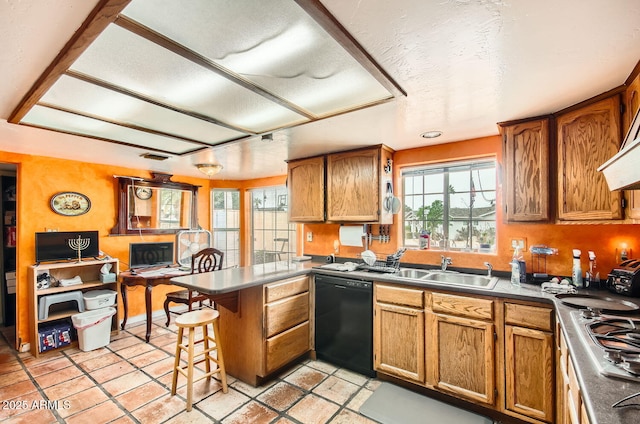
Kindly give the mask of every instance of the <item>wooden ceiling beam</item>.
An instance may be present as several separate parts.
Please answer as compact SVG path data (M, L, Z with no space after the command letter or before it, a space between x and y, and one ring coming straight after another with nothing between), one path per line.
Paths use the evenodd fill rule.
M348 52L381 84L396 97L401 96L407 97L407 93L374 59L329 11L319 0L295 0L295 2L321 26L332 37Z
M103 31L110 23L114 22L121 11L129 4L131 0L100 0L92 11L51 63L40 76L21 100L9 117L8 122L18 124L27 113L59 78Z

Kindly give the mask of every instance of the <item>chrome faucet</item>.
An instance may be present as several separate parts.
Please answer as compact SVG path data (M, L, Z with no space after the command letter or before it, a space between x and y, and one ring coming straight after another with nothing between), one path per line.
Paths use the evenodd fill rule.
M441 269L442 271L446 271L448 264L449 266L452 262L452 260L450 257L446 257L443 255L441 255Z
M488 262L484 262L484 266L488 268L488 275L487 275L490 279L492 276L492 265Z

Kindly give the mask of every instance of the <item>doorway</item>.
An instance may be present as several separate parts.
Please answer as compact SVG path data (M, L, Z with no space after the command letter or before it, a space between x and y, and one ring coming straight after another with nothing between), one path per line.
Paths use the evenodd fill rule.
M0 213L2 217L2 231L0 235L2 243L2 253L0 257L0 324L7 340L15 340L16 310L16 269L17 247L17 168L16 164L0 163Z

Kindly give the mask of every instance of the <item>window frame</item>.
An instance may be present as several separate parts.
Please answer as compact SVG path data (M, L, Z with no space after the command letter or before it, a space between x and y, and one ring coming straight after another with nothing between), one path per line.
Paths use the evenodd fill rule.
M250 239L249 246L251 254L250 261L252 265L278 262L279 261L290 261L296 254L297 248L296 244L297 240L297 227L296 223L290 223L288 219L288 191L286 185L277 185L275 186L256 187L248 190L249 205L246 207L249 212L250 228ZM267 212L275 212L272 217L274 222L276 222L275 228L256 228L256 222L254 193L259 192L263 192L263 196L265 191L270 191L273 195L273 204L266 205L262 208L263 218ZM271 237L273 240L273 249L267 249L267 244L264 236L269 232L275 233ZM277 223L278 213L283 213L284 220L286 223L286 229L278 227ZM258 239L256 231L262 231L262 249L257 250L256 243ZM286 237L287 241L283 243L283 238L282 233L286 233ZM259 258L257 252L262 252L263 257Z
M240 237L242 217L241 209L242 207L240 190L229 188L213 188L210 193L211 199L211 218L212 240L212 247L219 249L225 253L223 268L238 266L241 264L242 247ZM238 209L236 209L225 207L225 211L238 211L238 227L216 227L216 218L215 213L217 209L215 207L215 193L224 193L226 197L226 193L237 194L238 198ZM227 242L229 233L236 233L236 246L230 250ZM221 249L221 246L216 244L217 233L224 232L225 234L225 247ZM230 254L232 252L236 253L234 255ZM225 200L225 205L226 207L226 198Z
M466 160L432 163L401 168L400 180L404 213L401 214L401 242L404 247L420 249L419 237L420 231L435 226L426 224L431 221L440 227L443 245L434 247L432 233L430 249L442 251L456 251L470 253L497 253L498 212L498 164L496 156L491 156ZM426 196L433 198L441 197L442 209L442 216L440 220L428 220L426 216L421 219L415 216L409 219L409 213L415 214L419 210L427 207ZM460 208L451 205L451 198L456 195L468 195L468 215L463 217L456 216L452 213ZM493 216L493 220L474 214L474 204L477 196L481 196L491 206L484 206ZM469 172L469 185L457 190L451 184L451 173ZM431 189L424 186L428 183L424 177L431 175L442 175L442 186L437 189ZM480 176L480 170L492 170L494 181L488 188L484 187ZM419 189L407 190L407 177L424 176L418 185ZM464 242L464 246L455 247L455 224L459 222L457 232L466 232L466 239L458 240ZM411 209L407 210L411 205L415 207L415 203L409 198L422 196L421 207L415 210ZM488 223L480 234L476 235L479 224L484 222ZM474 171L478 171L478 178L474 178ZM433 200L428 206L434 205ZM414 237L408 238L411 233ZM487 200L487 195L492 198Z

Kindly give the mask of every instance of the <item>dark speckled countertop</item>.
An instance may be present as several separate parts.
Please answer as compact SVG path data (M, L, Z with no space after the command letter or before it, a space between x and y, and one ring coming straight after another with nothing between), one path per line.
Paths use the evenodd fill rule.
M548 303L554 306L565 335L591 424L640 424L640 407L612 408L611 405L624 397L640 392L640 379L636 382L604 376L599 374L578 334L578 330L569 313L575 309L562 303L554 295L542 292L539 285L524 284L520 287L514 287L505 279L501 279L493 290L459 286L454 286L439 284L419 283L397 277L390 274L372 273L363 271L343 272L316 268L322 263L310 262L293 263L280 262L276 263L231 269L214 272L177 277L171 280L177 285L212 294L221 294L313 272L349 278L413 285L431 289L499 297ZM588 294L600 294L623 300L634 300L631 298L619 296L604 291L593 292ZM640 403L640 396L636 402Z

